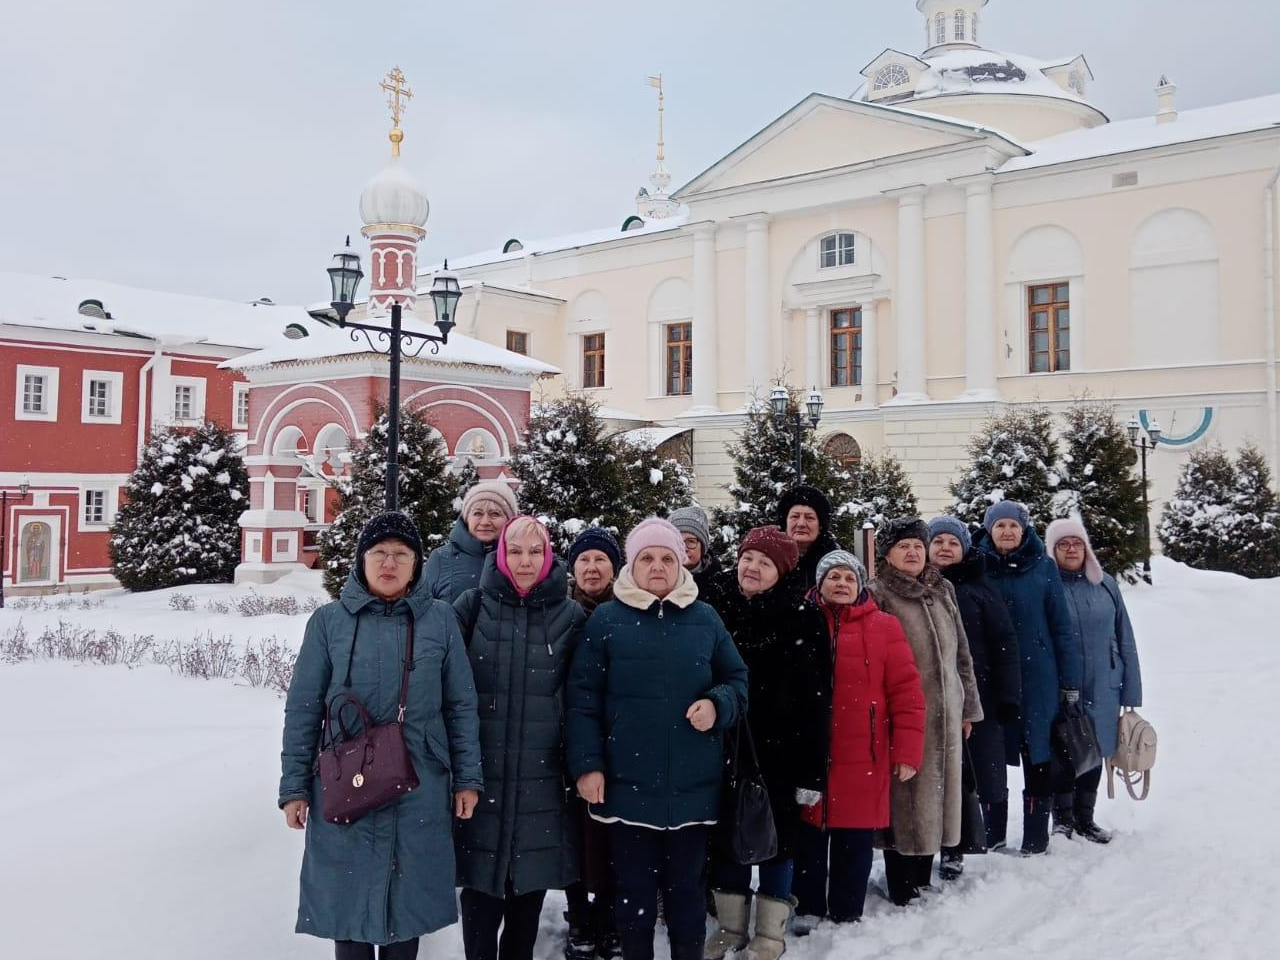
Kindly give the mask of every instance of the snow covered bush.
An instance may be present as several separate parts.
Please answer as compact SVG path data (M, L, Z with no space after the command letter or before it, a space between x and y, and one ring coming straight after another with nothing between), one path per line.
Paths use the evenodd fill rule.
M1115 576L1133 580L1135 566L1147 555L1142 482L1134 467L1135 454L1124 427L1116 418L1114 407L1108 403L1082 400L1072 404L1065 414L1061 441L1062 451L1057 467L1061 480L1053 505L1053 517L1078 517L1088 530L1092 545L1103 569Z
M158 428L152 433L139 464L125 486L126 499L112 524L109 545L113 575L129 590L140 591L197 583L229 582L240 559L241 534L237 521L247 506L248 476L232 435L218 425L207 422L196 428Z
M349 576L360 531L369 519L385 510L386 458L389 417L385 406L375 407L375 423L367 435L353 445L351 473L336 482L339 495L338 516L318 537L326 591L336 599ZM416 522L427 553L443 540L457 513L455 502L457 482L449 470L444 441L431 425L424 411L402 409L400 419L398 490L399 508Z
M1158 531L1166 556L1195 568L1230 572L1252 577L1280 577L1280 513L1266 461L1254 446L1243 447L1235 463L1219 445L1193 450L1180 475L1175 492L1164 507Z
M626 489L624 529L628 530L648 516L667 517L671 511L690 504L694 498L694 476L684 465L675 459L660 457L653 445L628 441L622 438L616 438L619 457L624 465Z
M969 443L970 464L961 477L949 485L953 499L950 512L976 530L980 527L986 510L992 503L1007 499L1019 501L1025 505L1037 530L1042 531L1055 516L1054 501L1062 480L1057 466L1058 454L1051 414L1041 406L1012 407L989 419Z

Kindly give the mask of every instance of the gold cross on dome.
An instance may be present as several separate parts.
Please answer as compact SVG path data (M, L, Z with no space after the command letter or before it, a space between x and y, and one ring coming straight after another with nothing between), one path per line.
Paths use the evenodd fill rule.
M413 98L413 93L405 84L405 77L397 65L380 84L381 89L388 91L387 104L391 112L394 127L398 129L403 111L407 107L407 103L402 103L402 98L406 101Z

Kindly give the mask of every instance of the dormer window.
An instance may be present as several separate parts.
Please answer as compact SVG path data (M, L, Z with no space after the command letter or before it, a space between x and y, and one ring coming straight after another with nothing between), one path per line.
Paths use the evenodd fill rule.
M935 17L935 44L946 44L946 19L944 13L938 13Z
M1083 75L1077 70L1073 70L1070 74L1068 80L1068 88L1077 95L1082 97L1085 96L1085 83Z
M966 16L964 10L956 10L954 16L954 41L961 42L965 40L966 24Z
M908 83L910 79L909 74L905 67L900 64L889 64L876 73L873 83L873 90L877 91L889 89Z
M835 267L855 264L855 234L848 232L840 232L823 237L820 244L820 269Z

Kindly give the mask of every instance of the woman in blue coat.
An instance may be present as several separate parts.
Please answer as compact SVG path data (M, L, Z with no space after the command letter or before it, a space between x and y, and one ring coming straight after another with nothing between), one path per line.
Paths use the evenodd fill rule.
M987 558L988 571L1004 601L1014 625L1021 662L1021 722L1004 727L1009 764L1023 763L1024 772L1022 853L1029 855L1046 853L1049 840L1049 820L1055 792L1054 770L1050 740L1051 726L1061 703L1078 702L1082 678L1080 660L1072 629L1069 611L1057 565L1045 553L1044 545L1032 527L1026 508L1015 500L995 502L985 513L983 535L978 547Z
M658 891L661 886L672 960L702 960L705 934L706 901L702 879L710 828L718 817L723 769L723 732L737 723L747 700L747 669L716 611L698 600L693 577L683 565L685 550L679 531L667 521L649 517L632 531L625 545L630 561L618 576L613 600L598 607L589 620L572 667L567 735L569 769L593 817L608 824L617 891L615 913L624 960L653 960Z
M1142 705L1141 675L1133 630L1116 581L1101 569L1083 524L1073 518L1053 521L1046 530L1046 547L1057 563L1063 581L1074 634L1080 651L1083 680L1081 699L1095 726L1102 757L1111 756L1117 748L1119 715L1123 707L1137 707ZM1070 837L1075 832L1096 843L1108 844L1112 835L1095 823L1094 812L1102 765L1077 777L1073 789L1065 789L1056 796L1054 811L1054 832Z
M485 559L492 554L504 525L518 514L517 500L509 485L498 480L476 482L464 496L461 511L445 542L432 551L426 562L423 578L432 597L452 603L464 592L478 587Z
M433 599L421 581L422 545L414 522L402 513L384 513L368 521L359 538L355 565L339 600L319 608L309 620L286 699L279 803L289 827L306 830L297 931L336 941L337 960L372 960L376 943L382 960L407 960L417 955L419 937L456 922L452 817L470 818L482 788L477 702L472 673L452 608ZM330 701L341 693L359 699L377 725L396 721L409 630L415 641L402 731L421 787L347 825L333 825L313 813L321 798L321 786L315 770L322 718Z

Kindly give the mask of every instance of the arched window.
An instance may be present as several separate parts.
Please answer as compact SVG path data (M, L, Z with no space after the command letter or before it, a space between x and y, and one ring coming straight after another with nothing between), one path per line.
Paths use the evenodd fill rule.
M847 469L858 467L862 460L862 454L859 444L852 437L845 433L837 433L830 436L823 444L824 453L836 460L842 468Z
M956 10L954 16L954 41L965 41L966 14L963 10Z
M873 90L881 90L893 88L909 82L910 78L909 74L905 67L900 64L890 64L878 71L873 82Z
M820 244L820 268L825 268L851 265L855 263L855 234L847 232L841 232L828 235L822 238Z
M935 16L935 44L942 44L946 42L946 19L944 14L940 12Z

